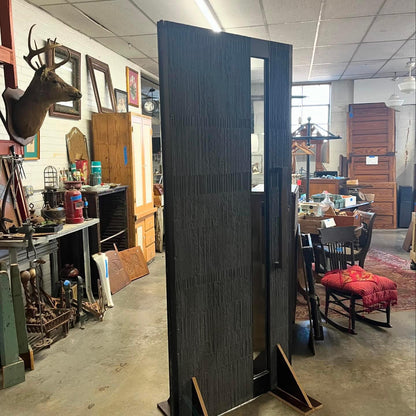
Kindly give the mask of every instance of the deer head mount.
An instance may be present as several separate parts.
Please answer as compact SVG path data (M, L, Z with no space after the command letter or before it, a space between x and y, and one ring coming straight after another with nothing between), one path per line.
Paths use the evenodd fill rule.
M42 125L47 112L50 106L57 102L78 100L82 96L79 90L68 84L57 75L54 71L61 66L67 63L71 57L70 53L67 49L67 56L64 60L49 67L42 63L41 54L54 49L61 45L49 39L44 47L38 49L34 41L35 49L31 47L31 36L34 25L29 30L28 41L29 54L23 58L35 72L32 81L24 93L22 90L7 88L3 94L3 96L6 106L6 120L2 117L5 126L10 136L21 145L25 145L31 142ZM39 61L36 66L32 63L32 59L37 56Z

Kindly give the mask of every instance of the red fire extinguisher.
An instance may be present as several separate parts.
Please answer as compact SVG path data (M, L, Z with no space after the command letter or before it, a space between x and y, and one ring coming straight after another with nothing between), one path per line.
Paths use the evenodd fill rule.
M82 195L79 190L81 187L81 181L66 181L65 184L65 188L67 189L65 193L65 201L66 223L69 224L78 224L84 222L83 213L83 208L84 204L82 199Z

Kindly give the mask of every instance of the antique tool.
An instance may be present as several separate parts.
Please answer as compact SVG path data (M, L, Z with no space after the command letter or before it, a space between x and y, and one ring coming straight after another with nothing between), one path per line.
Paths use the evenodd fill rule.
M77 278L77 321L79 321L80 325L80 329L84 329L85 328L84 324L86 319L86 316L82 308L83 290L84 288L83 281L82 277L78 275Z
M40 314L42 310L42 303L40 297L39 291L37 285L36 279L37 275L36 270L35 268L31 268L28 270L30 277L30 282L32 290L32 297L33 301L32 302L37 305L38 310Z
M35 247L33 243L33 235L34 231L35 231L30 222L30 219L26 219L28 220L22 224L22 228L21 226L17 231L24 234L24 236L23 241L28 243L26 251L27 251L27 258L29 258L29 252L32 250L36 259L37 256Z

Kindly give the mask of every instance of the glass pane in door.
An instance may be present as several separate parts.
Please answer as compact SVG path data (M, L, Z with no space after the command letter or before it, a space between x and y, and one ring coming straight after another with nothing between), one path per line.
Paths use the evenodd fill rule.
M265 109L264 100L265 90L264 79L265 63L263 59L251 58L251 104L252 108L251 125L252 129L251 134L251 207L252 229L252 269L253 311L253 358L254 376L268 369L267 364L266 315L266 307L267 295L266 286L264 216L264 165Z

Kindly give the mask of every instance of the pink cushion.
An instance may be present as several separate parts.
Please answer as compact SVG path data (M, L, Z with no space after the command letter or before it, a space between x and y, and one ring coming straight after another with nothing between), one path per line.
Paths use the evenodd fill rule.
M376 275L366 271L358 266L353 266L345 270L334 270L326 273L320 282L328 288L355 295L362 298L364 307L371 309L379 307L386 307L397 303L397 284L393 281L385 277Z

